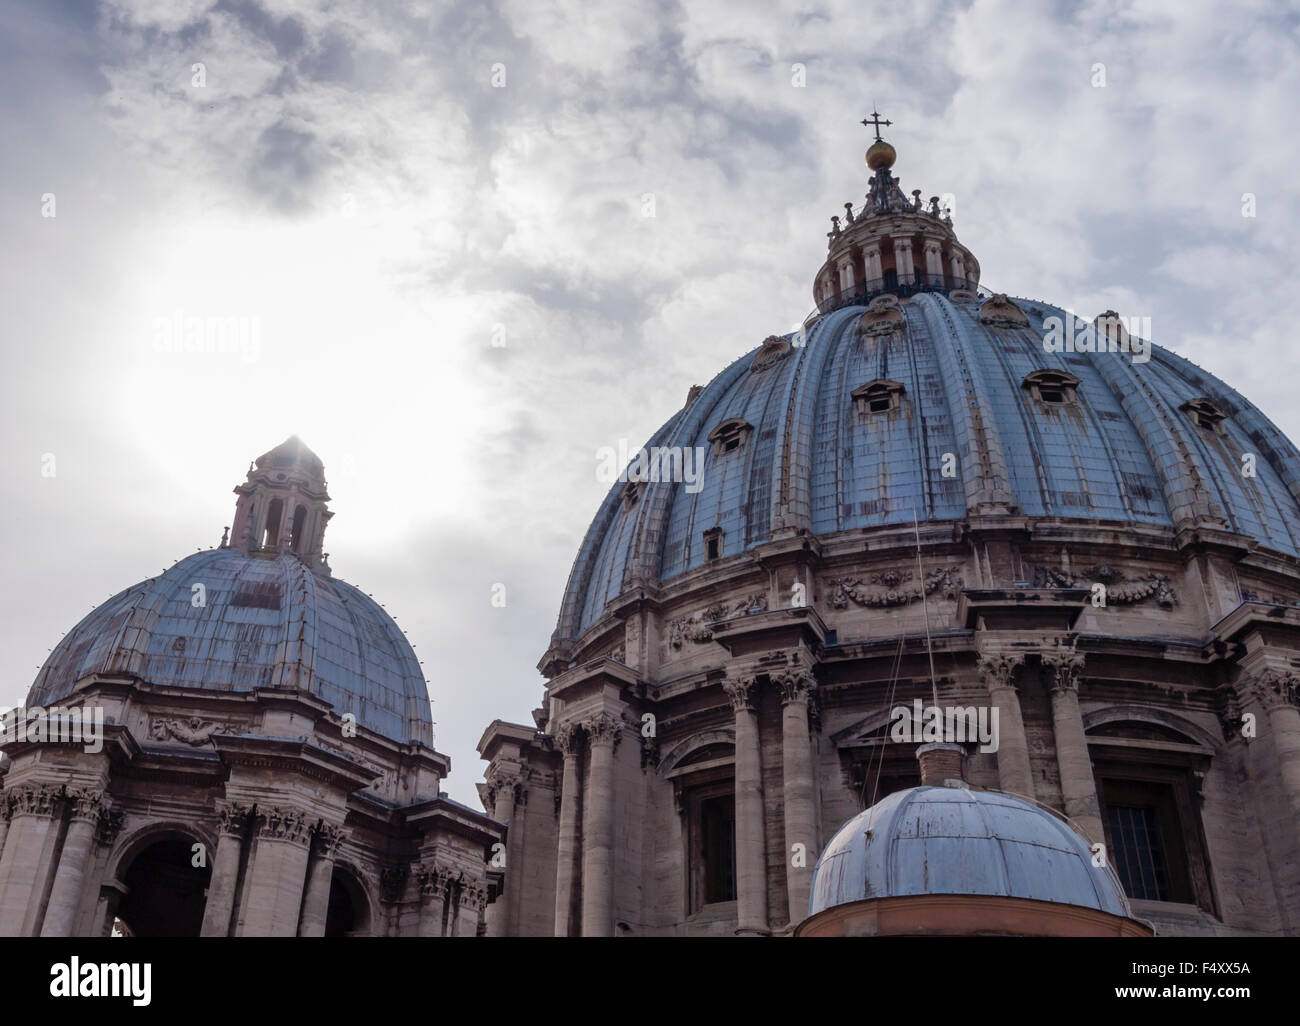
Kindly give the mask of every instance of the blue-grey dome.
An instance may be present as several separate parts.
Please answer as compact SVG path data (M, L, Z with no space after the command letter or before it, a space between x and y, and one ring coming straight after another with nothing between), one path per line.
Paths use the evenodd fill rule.
M229 549L216 549L190 555L159 575L125 590L98 606L62 639L42 668L27 698L28 706L46 706L70 695L79 680L92 673L131 675L159 684L213 691L249 691L255 688L290 688L307 691L330 703L338 714L354 713L358 724L396 741L416 740L432 746L432 723L427 688L419 662L401 630L375 601L347 583L313 570L293 555L251 556Z
M1004 793L949 786L920 786L891 794L844 825L826 847L816 865L810 899L810 916L835 906L868 899L934 894L988 895L1049 901L1090 908L1123 917L1132 917L1127 901L1113 870L1093 866L1088 841L1056 815L1025 800Z
M771 340L730 365L657 432L646 447L704 447L704 473L698 485L649 481L637 496L618 481L605 499L574 562L557 626L556 638L576 638L600 618L611 600L637 583L658 584L700 567L710 558L705 532L721 531L719 557L725 560L788 532L819 535L912 522L957 521L986 512L1170 528L1211 528L1243 535L1264 548L1300 555L1300 453L1267 418L1234 390L1186 360L1152 345L1149 363L1135 362L1131 353L1046 352L1046 321L1071 315L1044 302L1020 299L1015 318L981 316L985 296L927 293L893 306L880 331L864 330L866 306L849 306L818 318L801 346L795 336ZM1036 371L1063 372L1071 401L1060 406L1044 402L1027 380ZM877 417L862 408L862 387L874 382L895 400L894 411ZM729 452L717 444L719 427L743 421L743 444ZM1243 453L1255 454L1256 478L1242 475ZM955 454L956 476L944 476L945 453Z

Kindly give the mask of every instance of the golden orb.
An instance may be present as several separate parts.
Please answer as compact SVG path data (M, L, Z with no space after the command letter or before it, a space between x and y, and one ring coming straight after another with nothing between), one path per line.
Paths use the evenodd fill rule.
M878 140L866 151L865 160L868 167L873 172L881 168L891 168L896 160L896 152L893 146L882 140Z

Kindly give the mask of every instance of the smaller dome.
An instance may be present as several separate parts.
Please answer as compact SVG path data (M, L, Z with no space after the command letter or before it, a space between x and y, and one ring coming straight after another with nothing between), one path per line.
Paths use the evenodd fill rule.
M890 168L894 165L897 156L895 148L886 141L878 139L866 152L865 161L869 169L874 172L882 168Z
M1089 842L1062 819L1029 801L996 791L974 791L962 786L921 786L893 793L847 822L825 848L815 868L810 901L810 916L839 905L871 899L935 894L984 895L1032 899L1090 908L1129 919L1132 915L1118 879L1108 867L1093 867Z

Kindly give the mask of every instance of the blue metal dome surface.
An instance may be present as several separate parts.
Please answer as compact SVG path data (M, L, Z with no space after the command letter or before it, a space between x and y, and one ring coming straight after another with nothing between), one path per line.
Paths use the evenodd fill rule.
M307 691L330 703L338 714L354 713L358 724L399 742L414 740L432 746L432 723L427 688L419 662L402 632L378 603L347 583L313 570L293 555L251 556L229 549L214 549L188 556L158 576L128 588L98 606L62 639L42 668L28 696L27 706L47 706L71 694L78 680L92 673L133 675L157 684L213 691L247 692L255 688L286 688ZM197 585L202 585L202 604L196 604Z
M893 793L847 822L825 848L815 868L810 900L810 915L832 907L867 899L932 894L992 895L1064 903L1131 918L1127 900L1112 869L1094 867L1088 842L1062 819L1027 801L1004 793L951 786L921 786Z
M875 336L859 330L866 306L847 306L817 319L802 345L762 346L732 363L655 434L647 446L705 449L701 482L648 482L630 503L620 480L606 496L575 559L557 625L556 638L576 638L601 617L608 603L637 582L661 583L708 562L704 531L721 531L720 559L730 558L768 541L782 529L819 535L912 522L957 521L990 509L1017 515L1163 527L1206 526L1246 536L1263 548L1300 556L1300 452L1252 404L1220 380L1167 350L1151 345L1149 363L1135 362L1130 353L1047 352L1044 322L1068 312L1037 300L1015 299L1028 323L1008 326L980 318L983 297L926 293L898 305L899 321L893 332ZM1077 378L1072 403L1056 408L1035 400L1025 379L1045 369ZM879 417L861 415L853 393L874 380L903 386L897 412ZM709 435L732 418L751 425L745 444L733 452L717 451ZM1185 404L1208 399L1225 418L1211 429L1199 426ZM1257 477L1247 480L1242 473L1242 453L1255 453ZM957 475L942 474L945 453L956 454Z

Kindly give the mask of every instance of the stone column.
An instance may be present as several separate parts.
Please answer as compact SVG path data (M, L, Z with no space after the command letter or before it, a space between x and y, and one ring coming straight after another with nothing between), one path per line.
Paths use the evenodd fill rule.
M735 716L735 777L736 859L738 902L737 934L765 934L769 933L763 798L757 710L758 688L756 677L747 677L723 682L723 687L731 701Z
M272 807L265 809L259 808L257 845L248 874L246 912L240 935L248 936L295 936L299 922L309 853L309 821L305 812L295 808Z
M564 724L555 731L555 742L563 754L563 768L557 856L557 876L554 932L556 936L569 936L575 885L578 879L577 865L579 812L581 803L578 747L580 738L579 728L574 724Z
M309 873L303 903L298 935L308 937L323 937L325 933L330 893L337 852L345 834L340 826L321 823L312 834L311 846L314 856Z
M103 791L91 789L70 789L67 793L67 800L70 806L70 819L41 930L41 936L60 937L71 936L75 928L85 883L86 873L93 849L95 830L104 796Z
M479 916L486 900L486 890L480 883L463 877L458 884L459 894L456 919L454 926L454 935L458 937L477 937Z
M245 840L250 822L248 806L223 801L216 804L220 822L216 850L213 856L201 935L205 937L222 937L229 936L239 870Z
M1281 783L1292 815L1294 840L1300 843L1300 710L1296 707L1300 699L1300 676L1285 670L1267 670L1249 676L1246 681L1248 695L1259 703L1268 718L1268 732L1271 738Z
M926 273L932 284L942 284L943 272L941 244L937 241L927 240L924 246L924 254Z
M904 284L911 283L914 279L914 269L911 239L896 238L893 243L896 269L899 283Z
M863 256L865 272L867 281L873 283L878 287L883 278L883 273L881 261L880 247L878 241L863 246Z
M816 827L813 756L810 729L809 705L814 689L814 683L810 675L802 671L795 671L782 676L778 682L782 692L783 758L783 797L785 829L787 883L790 923L795 926L807 918L813 870L821 849ZM802 845L802 851L796 852L794 845Z
M1042 663L1049 680L1053 722L1065 814L1094 843L1105 842L1100 810L1078 699L1078 685L1085 657L1071 652L1043 655Z
M585 804L582 879L582 936L613 936L614 867L615 753L622 734L622 721L618 716L603 713L583 723L588 736L590 760L587 800Z
M486 906L485 914L487 937L505 936L509 930L508 901L505 894L522 884L519 878L511 879L511 863L510 856L512 835L518 832L511 829L511 822L515 816L516 790L519 784L519 775L515 772L498 769L491 782L493 802L493 818L498 822L506 825L506 858L504 867L506 890L497 896L497 900Z
M849 291L853 289L854 285L854 267L852 261L847 258L839 265L841 286L841 291Z
M5 792L0 792L0 856L2 858L5 839L8 833L11 817L11 812L9 804L9 795Z
M418 928L418 936L423 937L443 937L443 927L449 895L448 890L452 875L451 868L435 860L421 866L417 874L421 904Z
M38 906L51 867L54 835L57 827L54 814L61 810L60 788L49 785L21 785L9 789L12 818L3 853L0 857L0 936L32 936L36 933Z
M1014 681L1023 667L1023 656L1017 654L991 653L978 656L978 665L982 681L989 692L992 704L998 715L998 748L996 754L1001 790L1032 799L1035 793L1022 714Z
M959 253L953 252L950 258L951 272L953 277L960 281L964 280L966 276L963 257Z

